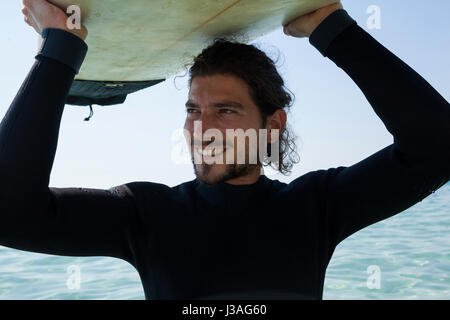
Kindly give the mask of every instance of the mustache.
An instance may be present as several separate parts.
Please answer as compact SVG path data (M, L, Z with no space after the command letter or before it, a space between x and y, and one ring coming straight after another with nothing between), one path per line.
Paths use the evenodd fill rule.
M207 147L207 146L211 145L211 147L216 147L216 145L214 141L204 141L196 140L192 142L191 143L191 147L197 146L201 146L203 148ZM225 140L225 144L219 144L217 147L230 148L234 147L233 146L233 144L226 141Z

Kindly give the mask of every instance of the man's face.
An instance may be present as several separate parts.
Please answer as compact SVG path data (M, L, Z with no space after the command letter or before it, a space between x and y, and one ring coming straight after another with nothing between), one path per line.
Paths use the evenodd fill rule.
M248 157L249 139L245 144L245 164L237 163L238 139L233 137L227 139L226 129L241 129L245 132L249 129L259 130L263 123L260 111L250 97L250 89L244 80L232 75L214 75L212 76L193 77L186 106L187 115L184 128L188 131L191 139L186 139L190 145L190 150L196 176L202 183L213 184L244 176L261 168L256 164L251 164ZM204 149L215 140L204 135L208 129L217 129L222 135L223 154L219 148L213 150L210 145L212 153L208 155ZM221 163L207 164L211 157L222 159ZM201 121L201 126L194 127L194 122ZM198 150L194 145L198 146L202 150ZM194 161L194 157L199 160Z

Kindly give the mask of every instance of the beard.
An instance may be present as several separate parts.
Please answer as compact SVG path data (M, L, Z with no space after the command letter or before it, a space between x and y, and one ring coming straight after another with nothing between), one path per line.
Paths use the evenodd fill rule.
M215 164L195 164L192 157L193 168L194 166L194 172L197 178L200 182L205 184L212 185L218 184L236 178L240 177L245 176L257 169L258 169L259 165L255 164L228 164L224 165L224 170L220 170L218 173L214 173Z

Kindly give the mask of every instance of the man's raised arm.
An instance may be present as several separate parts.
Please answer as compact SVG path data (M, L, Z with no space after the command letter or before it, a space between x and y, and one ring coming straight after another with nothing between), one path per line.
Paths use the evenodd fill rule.
M383 220L408 208L426 197L450 180L450 105L427 81L363 30L343 9L332 10L311 33L305 32L302 36L310 36L310 42L325 56L332 60L350 76L359 87L394 138L394 143L360 162L349 167L332 168L321 172L324 200L324 221L330 235L330 250L341 241L353 233L373 223ZM285 29L286 34L299 35L301 30L305 30L305 20L298 19Z
M28 251L71 256L86 256L101 255L121 258L133 263L132 247L137 230L137 210L134 205L133 194L128 184L106 190L75 188L48 188L49 178L55 155L60 124L66 97L74 78L87 52L87 46L79 35L69 32L57 24L49 28L42 29L43 45L30 72L21 87L0 125L0 245ZM65 17L64 12L43 0L31 0L23 2L31 4L23 9L27 22L39 32L43 25L47 26L46 19L54 19L56 12Z

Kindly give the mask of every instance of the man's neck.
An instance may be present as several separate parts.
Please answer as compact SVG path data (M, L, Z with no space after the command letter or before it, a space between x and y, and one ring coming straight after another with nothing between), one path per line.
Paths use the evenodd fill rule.
M253 170L253 171L248 174L247 175L235 178L225 181L226 183L234 185L247 185L256 183L261 175L264 174L263 169L260 165Z

